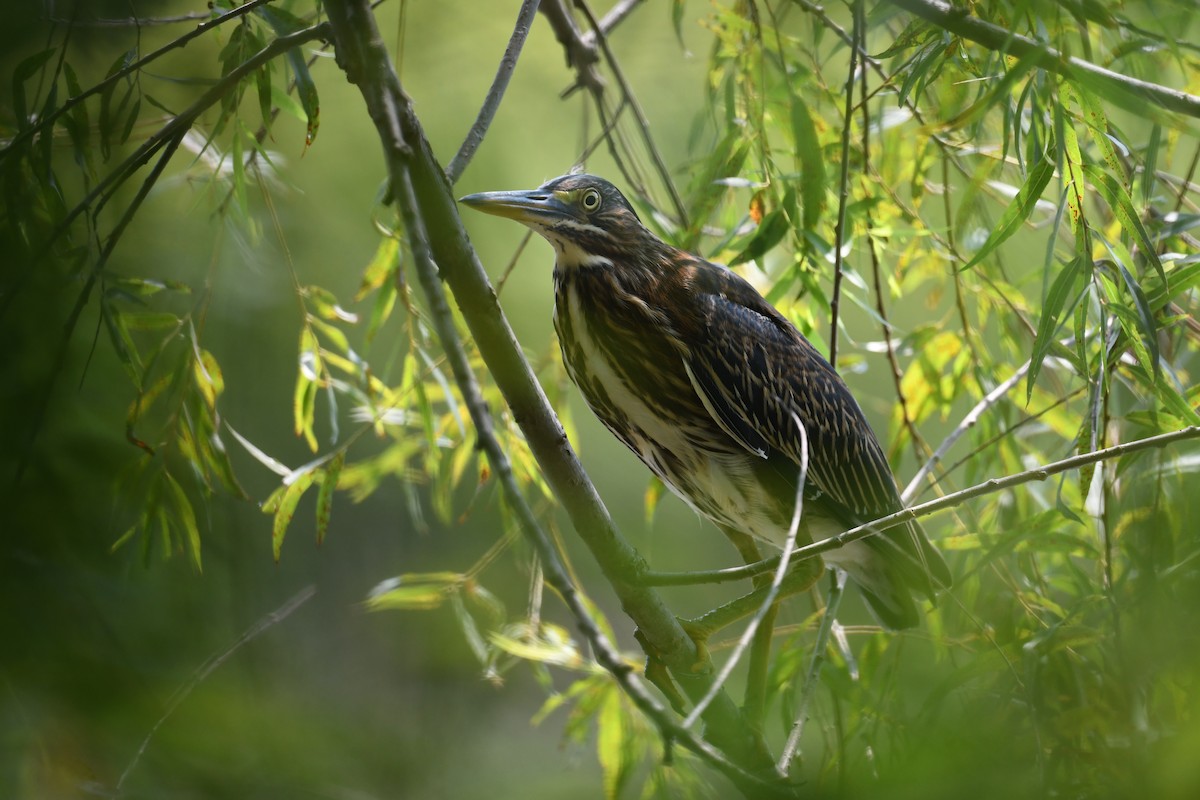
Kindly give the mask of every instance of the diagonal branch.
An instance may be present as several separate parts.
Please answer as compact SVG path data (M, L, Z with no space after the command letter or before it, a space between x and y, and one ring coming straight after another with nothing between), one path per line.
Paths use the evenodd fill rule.
M1027 483L1045 480L1056 474L1148 449L1161 448L1181 441L1200 438L1200 426L1189 427L1081 454L1000 478L994 478L925 503L919 504L849 529L839 534L797 549L790 554L793 561L811 558L889 529L903 523L960 505L968 500L1002 491ZM723 582L748 578L774 568L781 556L774 556L754 564L723 569L674 573L648 571L641 577L645 583L659 586Z
M694 698L702 697L711 682L711 666L705 658L697 671L698 650L656 591L638 580L645 567L640 555L618 533L569 444L498 305L494 291L467 238L444 175L392 65L366 0L328 0L326 5L334 31L338 63L359 88L380 137L392 182L429 246L430 257L451 290L483 358L519 425L547 480L629 614L684 691ZM748 729L729 696L721 692L705 714L707 740L726 754L726 761L709 761L749 794L791 796L792 788L756 778L750 773L768 774L773 762L761 739ZM707 759L710 753L665 714L660 714L639 695L629 695L670 740L676 739ZM614 676L627 685L621 673L627 669L623 663L610 663ZM595 628L579 616L580 629L589 637ZM547 568L555 552L538 553ZM603 643L590 638L598 653ZM477 431L483 438L490 422Z
M492 84L476 119L446 171L447 180L452 185L456 183L469 163L486 133L499 107L539 6L539 0L523 0L516 24Z

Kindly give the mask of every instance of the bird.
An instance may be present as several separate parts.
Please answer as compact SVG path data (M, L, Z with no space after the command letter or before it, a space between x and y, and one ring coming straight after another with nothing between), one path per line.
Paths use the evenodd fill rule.
M808 458L797 544L817 541L905 508L882 447L847 385L820 352L745 279L729 268L669 245L644 225L628 199L611 182L593 175L574 172L551 180L536 189L475 193L459 199L467 207L518 221L546 239L554 248L554 324L566 370L595 416L675 494L733 538L741 533L778 547L785 545L795 507L803 457ZM915 519L823 554L824 561L843 569L860 590L870 611L885 628L897 630L916 626L920 619L913 592L935 599L936 590L952 584L947 564Z

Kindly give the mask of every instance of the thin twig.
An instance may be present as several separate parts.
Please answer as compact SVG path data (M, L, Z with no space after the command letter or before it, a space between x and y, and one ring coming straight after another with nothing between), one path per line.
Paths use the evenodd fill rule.
M447 282L488 368L522 430L546 480L570 516L578 534L593 553L623 605L684 691L694 698L702 697L711 679L698 661L698 650L657 593L637 580L645 562L617 531L566 438L499 307L488 277L469 243L449 187L381 41L375 20L364 0L327 0L326 7L334 30L339 64L359 88L382 143L388 167L402 202L413 209L440 278ZM669 740L677 740L735 781L745 792L794 796L792 788L751 776L774 763L763 742L750 735L736 706L724 693L711 705L705 719L707 740L729 756L714 757L709 743L700 742L665 715L650 712L653 706L638 695L630 696ZM625 687L627 665L619 661L604 664ZM549 581L549 556L557 556L551 546L546 554L539 551ZM578 598L569 607L574 616L586 611ZM589 636L586 617L579 617L580 628Z
M888 318L882 276L882 269L874 238L873 216L868 203L865 213L867 251L871 262L876 308L881 321L881 328L888 362L904 428L908 433L916 458L922 458L922 448L928 452L928 447L916 426L903 389L903 375L896 352L893 334L893 326ZM862 144L864 172L863 179L868 181L871 161L871 147L870 138L871 124L867 69L860 69L860 106L862 117Z
M275 625L284 620L315 595L316 586L307 586L279 607L261 618L239 636L237 640L223 651L207 659L180 688L172 695L164 712L147 733L130 762L122 773L114 789L114 795L120 797L124 785L148 747L153 736L188 697L194 689L241 648Z
M1190 426L1182 429L1117 445L1067 458L1001 478L994 478L925 503L912 506L852 528L821 541L796 549L791 555L793 561L811 558L907 522L962 504L968 500L1013 488L1026 483L1045 480L1056 474L1148 449L1160 448L1182 441L1200 437L1200 426ZM656 586L713 583L744 579L775 568L781 556L773 556L753 565L683 573L645 572L641 579L648 585Z
M606 36L631 14L644 0L621 0L608 11L599 21L599 30ZM587 31L582 36L583 44L594 45L596 40L596 31Z
M969 430L975 426L984 413L1015 387L1029 370L1032 362L1026 361L1010 377L990 391L967 413L953 431L948 434L939 446L908 483L901 495L903 501L907 503L918 491L921 484L958 440Z
M801 687L801 693L796 716L777 764L777 772L784 777L789 774L791 765L799 751L799 743L808 714L809 705L816 688L821 670L826 660L826 652L831 631L836 623L836 614L843 596L848 574L843 569L835 569L832 577L830 590L821 624L812 647L811 659Z
M771 583L758 609L747 626L730 656L717 675L708 691L682 722L683 728L689 728L697 721L720 690L754 639L756 631L774 603L789 566L790 554L795 543L803 511L803 495L808 473L808 437L806 428L794 411L791 415L800 437L801 446L798 479L791 520L781 555Z
M483 139L498 109L518 60L538 9L539 0L523 0L515 26L491 86L474 123L446 170L447 181L452 185L456 183L469 163Z
M837 362L838 328L841 286L843 274L843 258L846 212L849 196L849 163L851 116L853 108L855 83L863 24L861 17L861 0L856 0L854 11L853 45L850 50L850 57L845 92L845 99L841 140L841 155L838 212L834 240L834 272L830 306L831 319L829 337L830 346L829 360L836 370Z
M429 301L430 315L454 377L473 421L479 443L504 490L506 501L515 512L525 536L534 545L546 579L563 600L593 651L596 659L613 677L625 693L659 728L670 741L678 741L710 764L736 780L762 784L710 744L690 734L685 727L674 722L669 711L647 689L638 676L604 634L567 574L556 548L536 517L516 480L511 463L496 436L490 413L458 334L430 247L428 233L419 214L419 206L407 169L402 166L398 178L398 199L419 279Z
M666 189L673 205L679 223L685 230L688 226L688 214L664 160L650 132L649 122L622 70L618 61L609 47L604 32L587 3L583 0L575 0L575 4L587 18L606 61L622 93L623 101L628 104L634 115L645 146L650 156L660 180Z
M71 25L77 27L133 27L140 28L162 26L202 20L212 20L212 11L189 12L173 16L159 17L94 18L87 19L50 17L46 20L55 24ZM260 2L269 2L269 0L260 0Z

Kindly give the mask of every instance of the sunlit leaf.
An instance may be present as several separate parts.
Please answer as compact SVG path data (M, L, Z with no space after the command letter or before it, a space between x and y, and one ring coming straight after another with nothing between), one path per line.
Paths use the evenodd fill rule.
M345 461L345 451L339 451L326 464L322 471L322 479L320 488L318 492L316 507L316 535L318 547L323 543L329 524L331 513L333 496Z
M972 268L993 252L1002 243L1014 234L1030 216L1054 172L1053 163L1047 159L1042 159L1032 168L1017 194L1007 207L985 242L971 259L962 269L966 270Z
M275 561L279 561L283 541L300 499L316 478L316 471L310 470L296 478L292 483L284 488L279 496L277 504L273 506L264 505L264 511L274 514L272 530L272 550Z

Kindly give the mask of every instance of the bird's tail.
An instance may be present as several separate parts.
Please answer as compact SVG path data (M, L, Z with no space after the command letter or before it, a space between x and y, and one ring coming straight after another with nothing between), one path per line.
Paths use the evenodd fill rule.
M897 528L895 533L872 536L825 554L826 561L846 571L860 589L871 612L883 626L895 630L916 627L920 618L912 592L918 591L935 601L935 588L950 586L951 578L948 568L939 552L930 544L917 523Z

